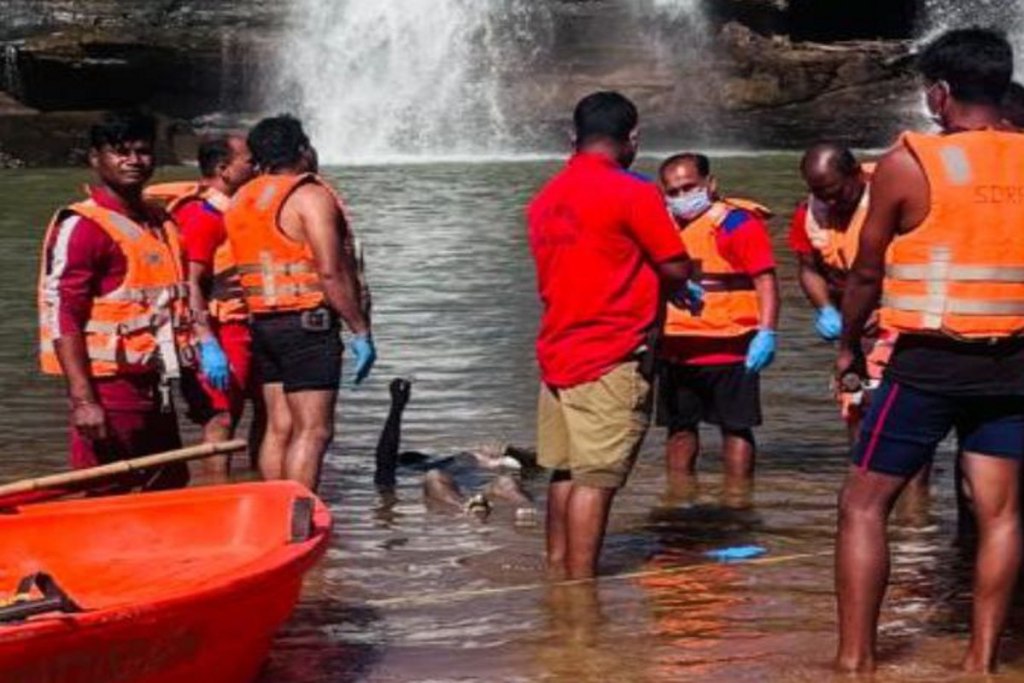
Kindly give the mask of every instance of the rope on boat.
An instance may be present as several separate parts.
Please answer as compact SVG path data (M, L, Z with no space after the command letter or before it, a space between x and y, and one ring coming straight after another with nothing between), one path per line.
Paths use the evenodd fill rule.
M583 585L595 582L602 583L651 577L684 574L706 569L714 564L702 563L677 567L630 572L601 576L596 579L584 579L544 582L458 591L430 593L369 600L364 604L376 608L399 607L435 604L498 595L526 592L553 587ZM806 559L812 559L833 555L833 550L810 553L801 553L772 557L767 557L728 563L733 566L759 566L781 564Z

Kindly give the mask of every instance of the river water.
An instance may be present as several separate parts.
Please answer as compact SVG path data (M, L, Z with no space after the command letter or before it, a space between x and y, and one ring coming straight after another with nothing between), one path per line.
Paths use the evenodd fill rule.
M726 192L756 198L778 211L773 227L785 296L779 356L763 381L766 425L759 431L760 457L756 489L741 500L722 491L714 434L709 432L699 488L674 492L666 484L659 455L664 436L652 430L636 472L615 506L597 590L545 585L540 571L543 525L514 524L512 511L499 506L485 523L425 508L416 473L401 472L397 501L382 501L372 486L373 449L388 406L387 382L396 376L414 379L413 398L406 413L403 448L444 455L494 442L532 445L536 377L532 347L538 312L521 214L526 200L561 163L546 161L335 168L327 172L349 199L368 257L380 358L371 382L357 390L343 390L338 409L338 439L330 451L321 494L333 510L337 529L326 559L311 573L298 611L276 642L262 683L336 683L350 681L826 681L835 640L831 551L835 520L835 497L845 469L845 436L826 386L831 349L814 337L808 309L799 295L784 237L789 215L800 194L795 155L723 156L714 165ZM86 175L79 170L0 171L0 297L7 313L0 337L0 480L61 469L66 430L60 386L35 371L34 285L39 242L50 211L73 196ZM956 680L954 669L964 643L970 575L956 545L949 451L940 457L931 503L902 509L893 528L895 571L882 622L880 680ZM709 564L702 551L739 544L760 544L769 550L764 559L744 564ZM1016 623L1004 652L1012 677L1024 680L1024 634ZM525 481L542 502L543 480Z

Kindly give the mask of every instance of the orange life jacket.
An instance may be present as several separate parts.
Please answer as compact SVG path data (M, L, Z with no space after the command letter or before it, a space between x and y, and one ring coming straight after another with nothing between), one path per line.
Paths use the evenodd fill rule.
M744 336L759 327L759 306L753 279L735 268L718 250L717 237L723 222L736 207L731 200L716 201L711 208L684 228L680 234L687 251L699 276L699 281L705 291L703 308L695 315L688 311L669 304L664 327L665 336L689 336L719 338ZM748 203L762 217L770 216L770 212L759 205Z
M188 288L184 276L181 250L176 228L171 221L166 221L160 234L133 221L88 199L56 212L45 235L39 282L40 326L40 359L42 370L48 374L63 374L54 346L56 314L46 294L47 282L46 250L53 233L63 220L75 215L91 220L108 234L125 256L127 267L122 285L112 292L94 297L89 319L84 328L86 349L93 377L102 377L159 370L168 378L178 377L181 365L194 366L196 358L192 325L188 304Z
M876 167L873 163L861 164L861 172L867 182L860 201L848 224L844 226L821 224L811 209L815 200L813 195L809 195L804 226L807 237L824 266L841 275L848 273L856 257L861 232L868 213L870 197L870 180Z
M324 296L310 247L306 243L292 240L281 231L278 221L284 203L296 188L308 182L321 182L315 174L287 175L264 174L253 179L239 190L225 216L228 239L238 267L245 299L251 313L256 314L314 309L324 303Z
M1009 337L1024 333L1024 135L982 129L945 136L905 133L900 142L914 155L925 172L930 188L930 210L923 223L908 233L896 236L887 252L880 325L901 332L944 335L965 340Z
M220 323L239 323L248 321L248 311L243 297L240 278L228 240L224 239L214 253L212 284L208 303L210 315ZM230 198L197 182L172 182L152 185L146 188L144 194L148 198L166 203L166 210L171 214L187 203L193 201L205 201L223 215L230 206Z

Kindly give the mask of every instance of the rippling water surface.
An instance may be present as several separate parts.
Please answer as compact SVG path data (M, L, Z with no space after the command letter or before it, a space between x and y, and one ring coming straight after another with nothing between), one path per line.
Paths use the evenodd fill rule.
M388 405L387 382L397 376L414 379L413 399L406 413L403 448L444 455L498 441L531 446L536 378L532 349L538 311L520 211L530 195L559 165L554 162L424 165L333 169L328 173L349 199L368 255L380 357L373 379L359 391L343 390L338 409L338 438L331 451L321 493L336 515L335 539L326 558L310 576L299 610L277 640L263 683L334 683L348 681L827 681L834 636L831 554L835 495L845 469L844 433L827 393L828 347L815 339L785 245L785 227L800 192L794 155L722 158L716 168L727 192L758 198L779 212L773 224L785 295L779 358L764 380L765 426L758 434L761 453L756 488L748 499L722 492L713 433L709 433L699 489L670 490L659 458L663 435L652 431L644 456L614 511L598 591L544 585L540 572L543 527L514 524L512 511L499 506L486 523L425 509L417 474L401 472L397 501L382 501L372 486L372 454ZM72 196L85 175L71 170L0 172L0 297L6 308L0 336L0 475L4 480L62 468L66 426L60 387L35 372L34 286L39 243L49 212ZM949 453L941 457L931 505L904 506L894 527L894 579L882 623L882 680L956 680L952 670L964 645L969 575L955 545ZM707 549L751 542L769 548L765 560L741 565L708 564L700 554ZM1012 678L1024 675L1019 624L1005 649ZM536 478L525 485L542 499L544 482Z

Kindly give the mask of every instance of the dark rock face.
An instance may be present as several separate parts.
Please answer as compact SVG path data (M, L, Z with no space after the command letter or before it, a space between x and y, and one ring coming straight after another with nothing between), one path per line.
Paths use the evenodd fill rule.
M596 88L620 88L638 101L654 137L713 142L717 145L800 145L827 135L861 145L886 144L900 124L897 117L878 113L898 110L913 84L906 72L907 41L916 18L917 0L862 0L852 3L811 0L704 0L710 20L707 44L693 57L692 45L672 45L672 36L656 36L632 29L609 33L606 26L629 26L624 0L549 0L554 8L554 43L550 56L508 81L510 119L525 129L562 130L566 113L580 94ZM213 112L256 112L266 107L267 77L288 21L288 2L223 0L0 0L0 137L0 153L7 162L66 163L76 157L86 127L96 114L78 113L141 104L173 120L189 121ZM668 65L655 59L650 44L656 38L666 48L683 56Z

